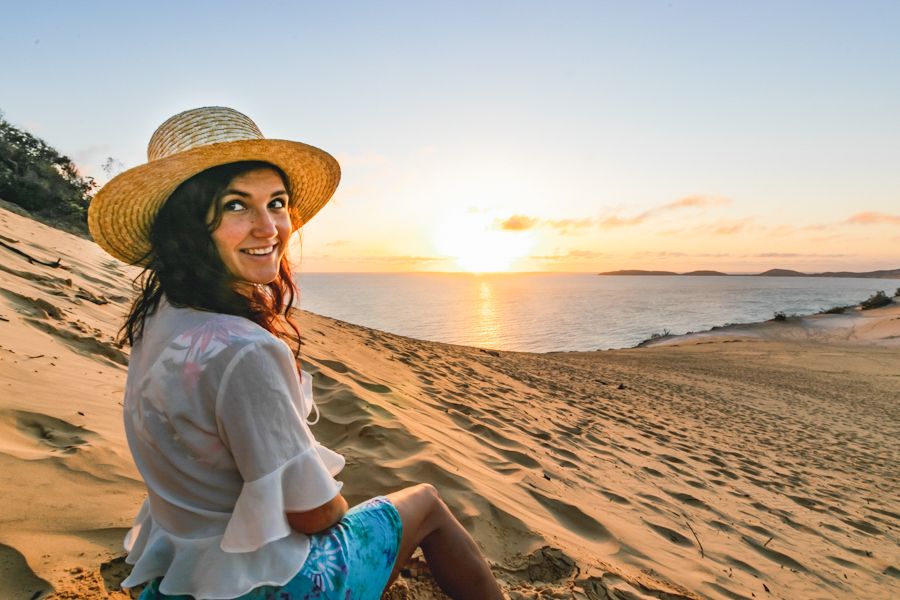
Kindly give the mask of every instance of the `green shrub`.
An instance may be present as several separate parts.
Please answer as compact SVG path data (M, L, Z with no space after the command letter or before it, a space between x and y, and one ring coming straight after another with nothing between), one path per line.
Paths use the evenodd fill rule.
M836 306L829 309L821 311L819 314L841 314L845 313L847 309L852 307L846 306Z
M782 311L776 311L774 314L772 321L785 321L787 318L786 314Z
M860 304L861 308L864 310L872 309L888 305L892 303L892 299L887 296L884 291L878 291Z
M0 198L22 207L34 215L83 233L87 232L86 219L92 191L97 186L92 178L79 175L73 162L40 139L6 121L0 112Z

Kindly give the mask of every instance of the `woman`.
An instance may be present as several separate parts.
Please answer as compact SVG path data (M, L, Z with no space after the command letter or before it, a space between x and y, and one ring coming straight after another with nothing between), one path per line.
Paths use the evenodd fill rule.
M151 137L147 163L118 175L99 192L90 206L89 225L94 239L115 258L145 267L138 294L122 332L132 347L124 405L125 428L130 448L149 494L124 542L133 570L123 587L147 584L141 597L378 599L417 547L421 547L439 585L453 598L489 599L503 597L476 545L430 485L423 484L371 499L350 510L334 477L344 466L343 457L317 443L306 420L313 409L311 375L299 371L297 354L283 341L298 333L289 313L296 291L285 254L292 232L307 222L331 197L341 174L335 160L325 152L298 142L265 139L251 119L229 108L209 107L183 112L166 121Z

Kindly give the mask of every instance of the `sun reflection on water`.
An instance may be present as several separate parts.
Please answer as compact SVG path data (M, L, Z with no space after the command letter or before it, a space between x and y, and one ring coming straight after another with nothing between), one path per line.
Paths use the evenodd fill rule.
M495 347L500 341L500 325L497 313L493 287L490 281L482 279L479 283L478 294L478 300L473 330L474 337L478 340L475 345L486 347Z

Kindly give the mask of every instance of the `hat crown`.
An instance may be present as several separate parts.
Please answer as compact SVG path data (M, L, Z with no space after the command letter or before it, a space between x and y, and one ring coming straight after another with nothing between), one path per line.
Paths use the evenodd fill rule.
M233 109L225 107L203 107L182 112L166 120L153 134L148 145L148 163L156 160L199 147L222 142L263 139L263 135L255 123L247 116Z

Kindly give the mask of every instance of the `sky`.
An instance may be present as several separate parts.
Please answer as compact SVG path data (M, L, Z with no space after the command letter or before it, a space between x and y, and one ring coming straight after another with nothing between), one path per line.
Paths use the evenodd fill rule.
M67 2L0 0L0 110L8 121L37 135L73 159L83 173L105 183L103 164L110 156L125 169L146 162L146 145L155 128L174 113L200 106L230 106L250 116L267 137L304 141L332 153L342 165L342 181L333 199L301 232L299 269L309 272L480 271L600 272L620 269L758 271L774 268L866 271L900 266L900 2L763 1L479 2L233 2L229 1Z

